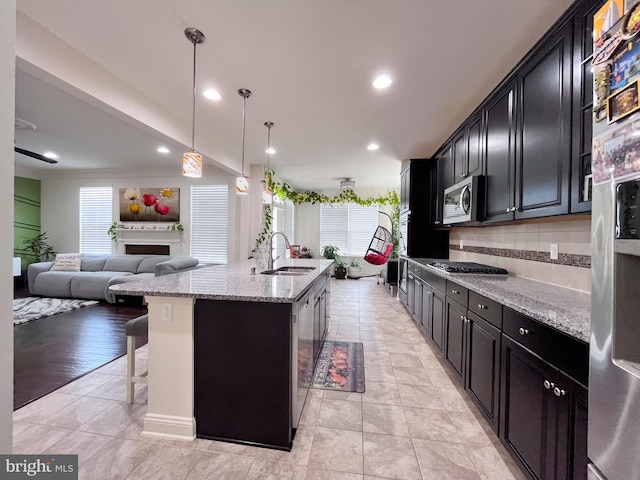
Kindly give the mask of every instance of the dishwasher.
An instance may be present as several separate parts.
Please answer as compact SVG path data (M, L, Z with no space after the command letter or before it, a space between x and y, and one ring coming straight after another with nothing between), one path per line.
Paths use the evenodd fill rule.
M313 354L314 333L313 316L313 291L311 287L294 305L292 316L292 333L291 337L293 345L291 351L293 356L291 364L292 372L291 378L292 382L291 394L292 398L292 427L297 429L312 379L314 361Z

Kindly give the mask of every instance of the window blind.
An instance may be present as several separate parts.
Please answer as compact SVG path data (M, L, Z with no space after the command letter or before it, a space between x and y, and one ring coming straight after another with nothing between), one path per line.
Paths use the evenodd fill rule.
M338 246L340 255L357 256L364 256L378 225L378 206L363 206L353 203L346 204L321 204L320 248L326 245Z
M193 185L191 189L191 210L190 255L204 263L227 263L228 237L228 185Z
M274 203L272 212L273 216L272 227L272 232L280 231L284 233L289 240L290 244L295 244L294 233L294 215L295 207L293 201L285 199L284 203ZM285 243L283 237L279 235L274 238L273 251L272 249L273 258L275 258L283 252ZM290 252L287 251L287 257L289 257Z
M113 191L112 187L81 187L79 203L80 209L80 232L79 251L83 253L112 253L112 241L107 232L112 223L113 195Z

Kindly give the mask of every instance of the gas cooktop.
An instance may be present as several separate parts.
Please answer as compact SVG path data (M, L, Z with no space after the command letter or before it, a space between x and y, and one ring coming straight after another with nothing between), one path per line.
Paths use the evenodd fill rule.
M462 273L467 274L508 274L507 270L503 268L480 264L472 262L458 262L446 260L439 260L430 263L429 266L445 272L458 274Z

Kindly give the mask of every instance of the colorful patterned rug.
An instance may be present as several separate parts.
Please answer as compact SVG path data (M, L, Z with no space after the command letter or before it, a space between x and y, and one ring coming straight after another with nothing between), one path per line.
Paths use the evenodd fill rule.
M325 341L320 352L317 364L312 378L311 387L323 389L362 393L365 391L364 359L362 343L336 341Z
M14 326L52 315L67 312L84 307L96 304L99 301L91 300L65 299L32 297L13 299L13 322Z

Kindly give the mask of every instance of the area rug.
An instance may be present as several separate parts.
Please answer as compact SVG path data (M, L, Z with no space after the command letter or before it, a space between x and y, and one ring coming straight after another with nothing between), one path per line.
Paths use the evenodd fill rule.
M91 300L65 299L32 297L13 299L13 322L14 326L25 323L45 317L67 312L88 306L97 304L99 301Z
M349 392L364 393L365 387L363 344L355 342L325 341L322 347L316 367L312 378L311 387L316 388Z

